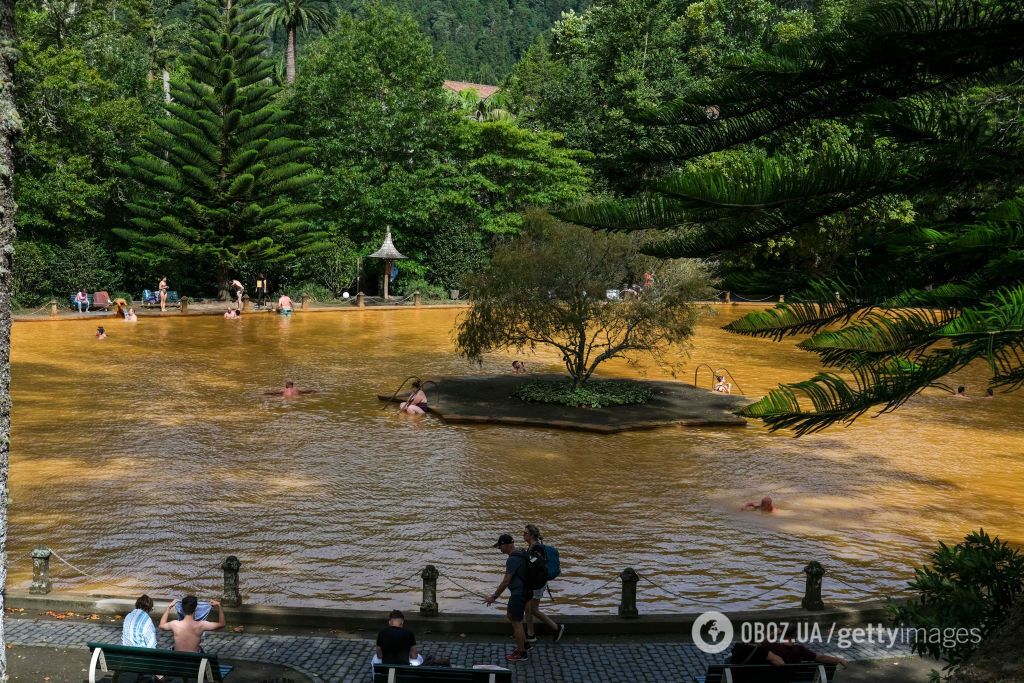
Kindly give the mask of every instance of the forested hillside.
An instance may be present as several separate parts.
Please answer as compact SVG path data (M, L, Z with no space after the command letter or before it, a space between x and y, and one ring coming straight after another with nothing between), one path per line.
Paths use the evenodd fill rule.
M580 11L590 4L590 0L429 0L385 0L385 2L413 15L437 52L446 54L448 78L483 83L498 83L509 73L538 35L552 26L566 10ZM350 11L362 4L362 0L341 0L338 6Z

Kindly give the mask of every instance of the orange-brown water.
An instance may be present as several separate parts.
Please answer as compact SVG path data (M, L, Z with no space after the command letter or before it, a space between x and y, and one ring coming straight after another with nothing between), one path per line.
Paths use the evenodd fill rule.
M248 602L414 608L419 577L382 595L359 598L434 564L464 589L443 578L439 584L442 611L485 610L465 589L488 595L499 582L503 557L489 547L501 532L519 533L524 522L536 522L561 553L564 575L552 585L564 611L610 612L618 602L618 581L580 600L628 565L677 595L667 595L645 581L640 584L641 610L690 611L699 602L730 608L793 605L802 589L799 568L814 558L862 593L825 578L825 599L859 599L900 587L939 540L954 541L978 526L1019 544L1024 540L1024 394L961 401L932 389L896 413L798 439L754 425L737 429L669 428L610 436L537 429L447 425L432 416L413 420L382 409L375 394L392 390L407 376L507 372L512 355L495 354L476 368L454 354L450 333L458 313L449 309L298 314L289 320L263 314L231 322L217 317L145 319L134 325L108 319L109 340L94 340L95 321L15 324L13 335L13 436L11 462L11 581L24 588L31 575L30 548L46 544L95 578L84 578L53 560L58 589L122 593L159 587L216 567L228 553L241 558L243 591ZM728 367L747 395L759 396L777 383L809 377L818 368L814 357L783 343L732 336L717 329L744 308L731 306L701 326L680 378L690 382L698 362ZM288 378L320 392L291 402L262 394ZM782 509L771 517L737 511L741 502L771 493ZM957 377L975 395L984 392L984 367ZM208 596L219 591L218 571L189 584ZM529 370L559 370L554 355L527 360ZM636 375L636 371L617 361L603 375Z

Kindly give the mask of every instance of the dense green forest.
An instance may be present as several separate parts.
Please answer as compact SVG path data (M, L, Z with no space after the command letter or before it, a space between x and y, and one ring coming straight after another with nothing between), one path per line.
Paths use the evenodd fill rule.
M834 113L689 156L657 153L675 144L673 128L646 115L682 98L705 97L738 69L762 69L761 60L790 59L813 40L831 40L865 12L854 0L600 0L586 9L561 15L561 5L533 5L533 13L507 8L487 20L483 4L464 9L485 26L459 41L471 23L456 5L400 8L377 2L344 5L318 0L243 0L230 27L217 24L227 2L156 0L21 1L17 6L18 37L17 92L24 133L17 141L18 256L15 277L16 303L29 306L80 287L135 293L167 274L178 289L199 296L215 293L228 273L248 279L266 269L277 287L314 289L324 297L352 288L357 258L375 249L387 225L407 256L398 290L417 288L438 295L484 264L497 239L517 231L527 206L558 208L590 196L599 199L636 196L672 172L731 174L781 156L808 164L824 153L849 156L891 145L860 112ZM893 261L908 272L920 271L919 252L892 258L888 238L926 216L942 217L1013 183L984 182L965 195L920 196L900 190L876 192L839 210L809 216L787 231L768 232L713 255L722 288L749 293L795 292L814 280ZM980 81L959 95L963 110L1012 130L1019 124L1020 87ZM458 69L487 64L497 77L506 72L492 57L510 66L501 93L485 102L445 91L444 79L493 80ZM246 58L222 63L240 36L252 44ZM246 151L229 159L216 151L222 143ZM229 41L215 54L208 41Z

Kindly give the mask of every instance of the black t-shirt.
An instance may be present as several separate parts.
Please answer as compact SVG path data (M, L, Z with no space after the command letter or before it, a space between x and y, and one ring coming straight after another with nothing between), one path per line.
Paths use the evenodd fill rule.
M525 553L522 551L516 551L508 556L506 562L506 573L512 576L511 582L508 587L510 594L514 596L525 596L527 592L524 576L525 568Z
M408 665L410 650L416 644L415 637L412 631L403 627L395 627L389 625L380 631L377 638L376 645L382 649L382 663L387 664Z

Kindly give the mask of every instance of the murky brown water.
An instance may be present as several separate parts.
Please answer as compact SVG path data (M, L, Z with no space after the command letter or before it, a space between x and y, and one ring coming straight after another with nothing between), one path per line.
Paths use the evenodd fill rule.
M977 526L1018 543L1024 542L1024 459L1023 394L965 401L930 391L896 413L797 440L756 426L724 430L671 428L610 436L533 429L446 425L432 417L414 420L383 410L374 395L395 388L406 376L507 371L511 356L494 356L478 369L455 356L450 339L455 310L297 314L293 319L256 315L237 322L211 317L144 319L136 325L109 320L110 340L94 340L95 321L15 324L13 335L15 409L11 465L11 580L18 587L28 586L31 547L46 544L98 579L86 579L53 561L56 585L64 590L116 592L147 590L193 576L234 553L241 557L243 589L249 602L413 608L418 599L419 578L386 594L362 598L433 563L464 588L442 578L439 598L444 611L484 611L466 589L489 595L499 580L503 557L489 547L501 531L520 532L523 522L534 521L561 551L564 574L554 586L565 611L610 612L618 602L618 582L580 600L628 565L680 596L666 595L647 582L640 585L642 610L690 611L696 601L732 608L793 604L803 587L797 573L808 559L817 559L850 584L878 593L902 584L938 540L955 541ZM783 344L728 335L717 328L741 310L733 306L702 326L682 380L702 361L727 366L748 395L759 395L778 383L811 376L815 357ZM736 512L741 502L765 493L773 494L783 509L771 518ZM262 394L287 378L320 392L291 403ZM865 597L826 577L826 599ZM982 368L960 377L973 393L983 392ZM220 590L216 571L195 583L208 595ZM553 356L527 363L532 370L558 369ZM635 374L619 363L604 374Z

